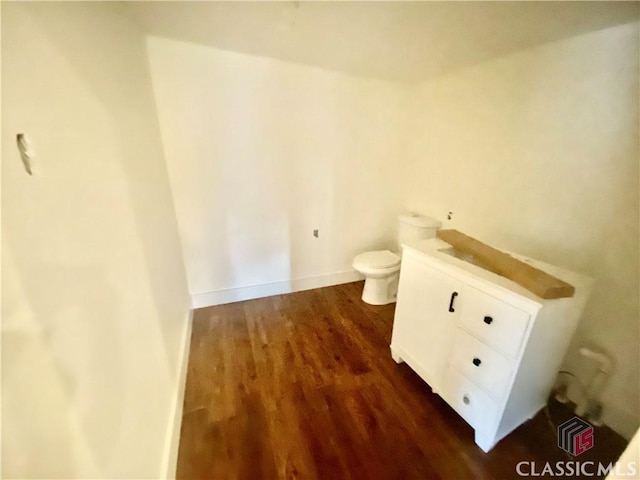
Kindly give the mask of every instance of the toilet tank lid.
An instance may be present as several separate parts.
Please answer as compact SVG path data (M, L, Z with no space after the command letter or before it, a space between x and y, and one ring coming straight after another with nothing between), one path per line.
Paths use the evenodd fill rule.
M399 222L419 227L426 228L441 228L441 222L428 216L424 216L411 212L410 213L402 214L398 217Z

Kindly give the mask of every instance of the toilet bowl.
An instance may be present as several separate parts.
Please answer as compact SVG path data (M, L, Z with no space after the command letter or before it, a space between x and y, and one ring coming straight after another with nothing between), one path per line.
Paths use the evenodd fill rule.
M373 305L385 305L396 301L398 283L401 259L401 257L388 250L380 250L362 253L355 257L353 264L353 268L366 277L364 289L363 288L362 300Z
M352 264L354 269L365 276L365 284L363 289L362 300L367 303L374 305L385 305L396 301L401 261L401 253L396 254L389 250L377 250L363 253L356 256ZM442 223L432 218L418 215L414 213L409 213L398 216L398 234L396 246L398 252L402 252L402 245L424 239L435 237L435 233Z

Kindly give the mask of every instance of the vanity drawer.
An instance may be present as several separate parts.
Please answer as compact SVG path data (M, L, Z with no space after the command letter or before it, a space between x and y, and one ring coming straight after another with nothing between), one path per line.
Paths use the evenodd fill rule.
M463 330L458 329L449 362L457 369L496 399L501 399L509 383L512 373L512 361L492 348L478 340Z
M483 431L491 428L496 421L499 405L494 401L484 392L472 382L450 365L447 370L443 397L452 408L466 420L474 429Z
M467 287L464 291L464 302L460 317L460 324L473 333L487 344L513 358L517 357L526 331L530 316L529 314L493 297L471 287Z

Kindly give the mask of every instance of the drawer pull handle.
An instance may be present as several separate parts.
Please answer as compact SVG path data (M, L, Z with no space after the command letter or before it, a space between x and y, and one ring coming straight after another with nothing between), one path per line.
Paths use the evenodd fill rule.
M463 403L467 405L471 403L471 399L470 398L466 393L463 397Z
M481 359L480 359L476 357L475 357L472 362L476 367L480 366L481 362L482 364Z
M493 318L490 316L485 316L483 321L488 325L489 325L493 322Z
M454 305L455 298L458 296L458 292L453 291L451 295L449 307L449 312L455 312Z

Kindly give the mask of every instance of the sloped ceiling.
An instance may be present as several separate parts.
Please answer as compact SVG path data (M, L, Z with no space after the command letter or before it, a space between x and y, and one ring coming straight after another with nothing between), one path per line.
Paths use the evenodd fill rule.
M216 47L222 49L275 58L358 75L400 81L421 81L452 70L540 44L638 20L640 12L640 2L541 2L438 2L434 1L414 2L243 2L194 2L184 1L164 2L130 2L129 6L146 33Z

